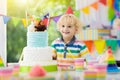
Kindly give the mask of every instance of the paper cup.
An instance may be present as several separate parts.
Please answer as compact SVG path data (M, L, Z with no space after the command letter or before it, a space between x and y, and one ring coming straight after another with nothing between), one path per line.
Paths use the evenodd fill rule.
M70 71L74 70L74 60L70 59L72 60L66 59L58 59L60 60L56 60L58 61L57 66L58 66L58 70L67 71L65 70L70 70Z
M96 60L91 60L87 61L87 69L89 70L93 70L94 68L94 64L98 63L98 61Z
M10 80L10 79L12 75L12 68L7 67L4 67L0 68L0 80Z
M106 73L107 68L107 64L101 64L97 63L99 64L94 64L94 68L99 71L105 71Z
M18 76L19 75L19 71L20 67L19 63L10 63L9 62L8 67L12 67L13 69L12 75L14 76Z
M106 78L107 71L106 73L107 69L107 64L95 64L94 67L96 71L97 69L97 76L98 80L102 79L103 80L107 79Z
M84 58L76 58L74 61L75 69L76 71L80 71L84 69Z
M85 70L84 73L84 80L97 80L97 71L95 70Z

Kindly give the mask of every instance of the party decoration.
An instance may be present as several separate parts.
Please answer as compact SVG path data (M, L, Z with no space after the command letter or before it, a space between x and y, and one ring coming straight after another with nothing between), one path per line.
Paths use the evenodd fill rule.
M74 15L78 17L80 16L80 10L76 10L75 12L74 10Z
M90 6L97 10L98 8L98 2L96 2L90 5Z
M57 24L57 22L61 16L60 14L59 16L57 16L53 17L53 19Z
M72 10L71 6L69 6L66 12L66 14L73 14L73 10Z
M98 53L99 54L103 53L104 49L105 49L105 44L106 46L105 41L106 40L96 40L95 39L94 44Z
M107 5L111 8L113 8L114 0L107 0Z
M101 4L102 3L103 5L107 5L107 1L105 0L99 0Z
M49 14L48 12L45 16L44 14L44 18L49 18Z
M118 45L120 48L120 40L118 40Z
M48 18L44 18L42 21L46 27L47 25L48 27L49 21L49 19Z
M117 40L113 40L109 39L107 40L106 41L106 45L107 47L110 46L112 50L112 51L116 51L117 47Z
M45 16L44 14L44 17L42 21L46 27L47 25L48 27L49 21L49 14L48 12Z
M87 40L83 42L86 44L86 45L90 53L92 53L93 49L92 45L93 47L93 40Z
M1 55L0 58L0 67L4 67L4 65Z
M22 19L22 20L24 27L27 27L27 20L26 19Z
M113 17L114 19L115 14L114 9L110 7L108 7L108 20L111 21L112 21Z
M120 12L120 0L114 0L114 7L116 11Z
M108 27L112 25L112 21L116 15L114 12L116 12L116 11L113 5L115 1L116 0L94 0L90 2L88 1L90 0L83 0L85 1L80 0L76 0L76 5L77 11L78 9L83 12L80 14L80 19L83 23L84 21L86 25L88 25L92 23L94 23L94 21L98 22L103 25L108 26ZM117 5L118 3L119 2L120 2L119 0L117 0ZM98 28L100 27L96 26L97 29L100 29ZM88 3L86 4L83 3ZM117 6L118 8L118 5ZM119 12L120 14L120 11Z
M4 24L6 24L10 19L11 18L7 16L3 16Z
M90 14L90 7L88 6L81 9L85 14Z
M106 59L107 64L108 62L107 68L107 72L112 72L112 73L116 72L120 72L120 70L118 68L114 57L110 46L108 46L107 54Z
M17 25L20 21L21 19L16 17L12 17L12 19L14 26L18 26Z

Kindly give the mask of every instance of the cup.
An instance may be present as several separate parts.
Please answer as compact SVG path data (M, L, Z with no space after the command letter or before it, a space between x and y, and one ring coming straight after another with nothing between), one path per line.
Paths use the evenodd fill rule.
M98 61L96 60L90 60L88 61L87 62L87 69L90 70L94 70L94 64L98 63Z
M84 58L76 58L74 61L75 69L76 71L80 71L84 70Z
M57 60L58 64L57 62L58 68L58 70L67 71L65 70L73 71L74 69L74 60L73 59L69 59L63 58L64 59L59 59Z
M20 67L19 63L10 63L9 62L8 67L12 67L13 69L12 75L14 76L18 76L19 75L19 71Z
M107 64L94 64L95 71L96 69L97 71L97 80L105 80L106 79L107 69Z
M97 71L95 70L86 70L82 73L84 73L84 80L97 80Z
M1 67L0 70L0 80L10 80L10 79L12 75L12 68L6 67Z

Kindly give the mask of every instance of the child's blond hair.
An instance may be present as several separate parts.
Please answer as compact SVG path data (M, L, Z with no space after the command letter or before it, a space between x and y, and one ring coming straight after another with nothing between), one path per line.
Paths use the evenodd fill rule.
M57 25L58 31L62 25L65 24L74 25L72 26L76 27L77 31L77 33L81 30L83 26L79 19L75 16L72 14L64 14L64 15L60 17L59 22L58 20Z

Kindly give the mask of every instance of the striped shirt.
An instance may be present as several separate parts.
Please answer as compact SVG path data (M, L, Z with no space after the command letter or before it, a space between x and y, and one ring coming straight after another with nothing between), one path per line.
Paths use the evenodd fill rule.
M74 59L77 58L83 57L85 55L89 53L87 48L85 44L83 42L76 39L75 36L74 36L68 44L65 44L62 38L58 38L55 40L53 42L51 46L52 48L53 54L57 55L58 66L63 67L67 67L71 65L74 65Z

